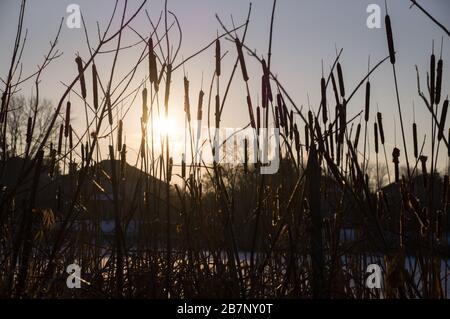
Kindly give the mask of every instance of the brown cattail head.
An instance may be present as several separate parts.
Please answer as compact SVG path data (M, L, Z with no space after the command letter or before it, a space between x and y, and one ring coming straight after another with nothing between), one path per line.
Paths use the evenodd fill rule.
M121 148L120 156L121 164L121 175L122 179L124 179L126 175L125 173L126 165L126 144L123 144Z
M418 149L417 132L417 124L415 123L413 123L413 136L414 152L414 156L417 160L418 156Z
M215 99L215 127L218 129L220 126L220 116L221 118L220 109L220 98L218 94L216 94Z
M431 106L433 106L435 102L435 85L436 77L435 79L436 66L436 62L434 53L431 54L430 63L430 101Z
M123 126L123 124L122 120L119 120L118 125L117 142L118 146L118 150L119 152L121 151L122 143Z
M264 76L263 78L265 83L267 98L270 102L273 102L273 97L270 82L270 71L267 66L265 59L262 60L263 72Z
M58 150L57 148L58 155L61 155L62 145L62 140L64 132L64 125L62 124L61 123L59 133L58 146Z
M441 59L439 59L437 67L436 87L435 90L435 103L438 105L440 103L441 95L442 82L443 64L443 60Z
M235 42L238 53L238 56L241 67L241 69L244 81L247 82L249 79L246 66L243 52L242 47L242 45L238 37L236 37Z
M294 123L294 119L293 110L290 111L289 120L289 136L291 140L293 139ZM311 113L312 115L312 112Z
M268 104L267 89L265 77L265 75L263 75L261 79L261 87L262 93L261 91L262 101L262 106L264 110L266 108Z
M378 127L380 132L380 136L381 144L384 145L385 141L385 137L384 132L382 120L382 114L379 112L377 112L377 117Z
M147 88L144 87L143 91L142 92L142 121L143 123L147 123L148 115L147 96Z
M215 70L216 76L220 76L221 74L221 48L220 41L218 38L215 43Z
M295 146L297 153L300 152L300 135L298 129L297 124L294 124L294 134Z
M184 111L185 111L188 122L192 121L191 120L190 109L189 88L189 82L187 78L185 76L184 78L184 90L185 94L184 105Z
M72 150L73 148L73 130L70 124L69 127L69 149Z
M340 94L343 99L345 96L345 90L343 76L342 68L340 63L338 61L337 66L338 78L339 84Z
M157 85L158 79L158 73L157 69L156 56L154 52L153 45L153 41L151 37L149 37L148 45L149 53L149 57L148 55L149 61L149 75L150 83L155 83L153 84ZM156 91L156 87L155 85L155 89Z
M70 101L68 101L66 106L65 123L65 130L64 134L66 138L67 137L69 133L70 119L70 115L71 105Z
M391 22L389 15L386 15L385 18L386 31L387 37L388 45L390 60L391 64L395 64L396 60L395 55L394 43Z
M204 93L201 89L199 93L198 105L197 120L200 121L202 120L202 109L203 103Z
M399 163L400 151L399 149L395 147L392 154L393 158L393 160L395 171L395 181L398 182L399 182Z
M443 137L446 118L448 110L449 102L448 98L444 101L439 126L438 140L441 141Z
M247 96L247 104L249 113L250 121L252 128L256 129L256 125L253 111L252 102L250 96Z
M186 168L185 155L183 152L182 157L182 178L185 179L186 175Z
M92 67L92 71L93 89L93 99L94 109L97 110L98 108L98 75L95 63L93 63Z
M305 140L305 144L306 150L308 153L309 149L309 137L310 131L309 126L307 123L304 128Z
M257 105L256 112L256 128L259 135L259 131L261 127L261 108L258 106Z
M326 82L324 78L322 76L321 81L321 95L322 113L322 119L324 124L326 124L328 120L327 108L326 91Z
M366 84L365 101L365 121L367 122L369 121L370 103L370 96L371 86L369 81L368 80Z
M361 123L359 123L357 127L354 143L354 149L356 150L358 147L360 135L361 129Z
M378 127L376 121L374 124L374 128L375 144L375 153L377 154L379 153L378 132Z
M109 125L113 125L113 120L112 107L110 94L108 91L106 94L106 104L107 108L108 118Z
M83 68L82 61L82 60L78 55L75 60L78 69L79 77L81 88L82 95L83 99L86 99L86 87Z
M248 140L246 137L244 140L244 173L247 174L248 172Z

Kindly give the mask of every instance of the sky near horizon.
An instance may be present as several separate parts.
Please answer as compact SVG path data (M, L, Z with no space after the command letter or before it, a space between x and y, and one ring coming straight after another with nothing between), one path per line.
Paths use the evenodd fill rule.
M298 106L308 111L308 95L312 111L316 111L320 102L320 79L323 59L325 71L329 71L336 54L335 48L343 48L341 59L347 92L351 92L366 74L369 54L372 66L388 55L384 24L384 0L283 0L277 2L274 26L271 68ZM421 142L425 133L429 137L431 117L417 93L415 64L419 66L422 88L426 87L426 80L433 39L435 43L435 52L438 58L442 39L444 37L443 53L444 67L442 101L450 90L448 66L450 59L450 39L417 8L411 8L408 0L389 0L388 4L394 35L400 96L409 147L410 162L412 157L412 139L413 101L415 101L415 115ZM27 41L23 57L23 70L25 75L33 72L49 48L49 41L53 40L62 17L67 17L66 9L69 4L78 4L83 14L93 46L97 43L96 21L104 31L113 8L114 0L89 1L85 0L28 0L25 15L25 26L28 30ZM216 12L231 29L231 14L237 26L245 21L250 1L234 0L168 0L168 8L177 15L183 31L183 41L177 63L213 40L218 32L223 32L215 17ZM74 59L77 53L87 59L88 52L83 29L69 29L64 23L58 46L63 55L46 69L40 86L41 96L48 98L56 105L65 89L61 82L70 83L77 71ZM370 128L372 128L377 109L383 113L388 157L389 162L395 136L398 145L402 146L391 64L387 60L371 77L372 91ZM5 79L13 48L20 1L0 0L0 60L0 78ZM272 0L257 0L252 2L252 10L246 44L260 55L267 57ZM203 76L203 91L208 92L214 68L214 46L187 63L184 68L191 84L191 106L195 115L197 105L197 98ZM245 86L238 68L224 112L223 127L242 127L248 123ZM141 103L139 95L124 120L130 158L135 160L140 138ZM169 111L178 127L183 126L183 71L180 67L172 77L173 88ZM439 21L450 28L450 1L446 0L418 1ZM234 44L222 39L222 52L228 51L223 62L222 94L236 56ZM130 69L143 48L141 44L119 55L117 77ZM261 71L259 65L247 54L252 97L255 102L260 91ZM366 25L368 4L379 4L382 9L382 25L380 29L369 29ZM348 118L352 117L364 108L364 87L348 105ZM143 10L130 25L146 36L152 29ZM84 129L84 108L81 100L72 95L74 121ZM164 0L152 0L145 5L151 18L156 22L164 6ZM143 63L136 75L131 87L139 85L147 73L147 63ZM127 28L123 42L125 46L135 43L140 39ZM101 74L111 65L111 54L97 64ZM22 87L22 94L28 97L33 93L31 80ZM136 9L142 1L129 1L128 15ZM331 88L328 92L328 101L334 101ZM441 164L446 162L445 153L443 149ZM394 118L398 125L394 135ZM170 36L177 41L176 31ZM334 114L334 105L330 105L331 113ZM87 84L89 97L90 76ZM4 89L1 82L0 91Z

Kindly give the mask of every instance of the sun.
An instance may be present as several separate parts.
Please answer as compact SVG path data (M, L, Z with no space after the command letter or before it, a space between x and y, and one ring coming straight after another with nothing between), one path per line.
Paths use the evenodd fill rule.
M176 129L176 124L174 118L162 116L155 118L153 125L154 123L154 132L158 135L162 137L168 135L173 135Z

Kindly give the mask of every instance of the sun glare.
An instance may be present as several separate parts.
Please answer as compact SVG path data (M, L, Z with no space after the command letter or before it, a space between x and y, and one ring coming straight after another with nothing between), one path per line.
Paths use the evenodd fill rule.
M160 136L164 136L168 135L170 136L174 134L176 129L176 126L175 121L173 118L161 116L161 117L155 119L154 124L155 133L159 135Z

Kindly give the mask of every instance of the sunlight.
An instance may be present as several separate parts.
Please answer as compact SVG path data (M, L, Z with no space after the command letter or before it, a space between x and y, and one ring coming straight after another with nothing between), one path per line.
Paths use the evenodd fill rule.
M169 135L169 137L175 134L176 126L175 120L174 119L170 117L166 118L165 116L163 116L155 118L154 122L154 126L155 132L156 134L162 137L163 136Z

